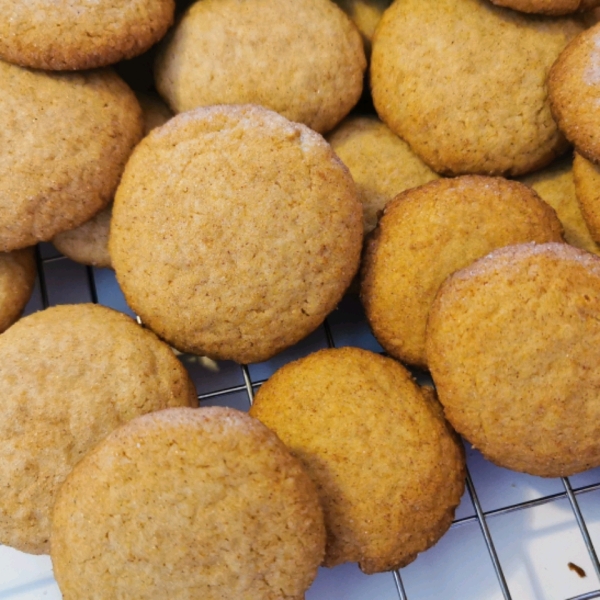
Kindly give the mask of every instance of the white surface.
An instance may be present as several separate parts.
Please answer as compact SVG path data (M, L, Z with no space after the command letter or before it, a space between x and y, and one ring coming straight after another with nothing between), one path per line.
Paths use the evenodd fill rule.
M477 452L467 448L468 465L483 511L492 511L487 521L513 600L564 600L600 587L561 481L537 478L511 472L490 464ZM439 543L400 572L408 600L499 600L503 598L471 500L466 494L456 514L457 522ZM50 305L92 300L94 292L90 285L90 272L99 302L130 314L111 271L85 268L59 256L51 246L43 245L45 291ZM51 563L47 556L30 556L0 545L0 600L57 600L62 597L52 577ZM349 564L330 569L321 569L315 582L306 595L306 600L396 600L400 598L392 572L367 577L354 565ZM247 411L249 403L241 367L229 361L212 365L184 355L182 359L195 381L199 394L209 394L203 405L226 405ZM357 297L348 296L328 319L330 330L337 346L353 345L376 351L382 350L367 328ZM253 385L258 385L283 363L327 346L327 337L323 327L305 340L272 360L248 368ZM600 548L600 490L579 493L577 497L593 539ZM571 478L572 487L577 489L600 482L600 468ZM550 502L503 513L505 508L557 494L559 498ZM26 313L43 308L43 295L38 285ZM567 567L571 561L584 569L587 576L583 579Z

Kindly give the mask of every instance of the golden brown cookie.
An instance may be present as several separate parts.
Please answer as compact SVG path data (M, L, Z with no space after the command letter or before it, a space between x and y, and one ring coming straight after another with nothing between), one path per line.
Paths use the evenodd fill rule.
M372 39L377 25L383 13L391 4L391 0L334 0L336 4L340 6L352 20L357 27L361 34L365 48L365 54L370 55Z
M433 545L449 527L463 491L465 475L463 449L429 396L425 397L406 369L394 360L361 349L347 348L322 350L281 368L259 389L250 413L268 426L303 463L318 488L328 534L325 566L332 566L348 561L357 562L364 572L371 573L398 568L412 562L418 553Z
M139 144L128 163L115 198L109 248L117 277L128 303L144 323L180 350L240 362L263 361L311 333L337 304L357 271L362 243L362 210L355 185L348 171L319 134L257 105L204 107L177 116L152 132Z
M490 0L497 5L528 13L551 15L563 15L579 11L585 11L600 6L600 0Z
M305 590L311 585L324 552L325 534L322 512L315 487L298 460L292 457L280 440L257 420L232 409L215 407L195 409L169 409L136 419L111 434L78 464L60 490L53 515L51 554L54 572L65 600L78 598L147 600L161 598L194 599L303 600Z
M0 252L33 245L38 241L47 241L62 231L76 227L104 208L113 196L126 160L142 134L141 110L135 96L122 80L109 69L73 74L60 74L28 70L0 61L0 81L3 93L0 99L0 118L3 124L0 134L0 143L3 148L10 148L10 152L3 152L0 161Z
M105 66L142 53L163 37L173 20L175 0L108 0L36 0L24 2L17 0L0 0L0 13L3 17L0 33L0 58L23 67L50 70L78 70Z
M554 208L564 228L564 238L567 243L600 255L600 246L595 242L585 221L577 197L574 179L574 162L570 156L556 161L544 169L524 177L520 181L533 188L545 202Z
M157 58L155 73L157 89L175 112L183 112L199 106L251 103L266 106L293 121L302 122L318 132L330 131L350 110L361 96L366 61L360 34L348 16L330 0L255 0L248 2L237 0L203 0L192 5L165 40Z
M600 465L600 277L600 257L565 244L518 244L498 250L449 277L441 287L430 312L427 337L427 357L440 400L451 425L488 458L502 467L546 477L567 476Z
M52 242L60 252L74 261L88 265L105 268L111 268L111 262L108 247L108 241L112 209L112 202L111 204L78 227L61 233L54 237ZM155 94L137 92L136 96L142 109L144 132L145 136L153 129L163 124L173 116L167 105Z
M119 425L141 414L172 406L196 406L197 402L194 387L186 371L169 347L125 315L99 305L80 304L53 307L23 318L0 336L0 464L0 542L29 553L39 554L49 552L50 513L58 488L73 467L89 449Z
M548 78L548 90L553 114L561 130L567 138L584 157L594 162L600 162L600 128L598 124L600 117L600 69L598 65L600 58L600 22L578 35L561 53L553 65Z
M350 117L341 123L327 138L335 152L349 169L357 185L364 212L364 230L367 234L376 226L379 213L388 201L404 190L426 183L439 177L411 151L410 147L376 117Z
M439 287L447 276L498 247L529 241L562 241L562 227L554 210L540 199L535 192L523 184L505 179L479 176L464 176L453 179L441 179L402 193L387 205L373 236L367 241L362 270L361 296L369 323L380 344L395 358L426 368L425 333L429 309Z
M545 84L547 74L554 61L570 39L584 28L576 19L565 18L546 20L495 7L485 0L404 0L395 3L385 12L375 33L371 63L371 84L374 103L380 118L397 134L436 172L448 174L466 173L519 175L542 167L567 149L567 143L552 119Z
M35 284L36 268L33 248L27 248L8 253L0 252L0 334L18 319L31 296Z
M592 237L596 242L600 242L600 168L576 152L573 164L573 173L576 193L581 211Z

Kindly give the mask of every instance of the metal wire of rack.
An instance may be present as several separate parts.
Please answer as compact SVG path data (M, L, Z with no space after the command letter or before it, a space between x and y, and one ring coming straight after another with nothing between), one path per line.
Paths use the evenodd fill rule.
M586 600L600 597L600 564L595 546L600 544L600 468L578 476L556 480L544 480L510 472L492 465L471 449L467 448L468 468L466 492L451 529L436 546L421 555L414 563L398 571L370 576L363 575L353 564L322 570L306 596L306 600L453 600ZM246 410L250 407L255 391L271 373L286 362L325 346L357 345L371 350L382 351L369 331L356 298L347 297L321 328L306 340L271 361L258 365L204 364L195 357L183 355L181 359L196 382L201 405L220 404ZM50 245L42 244L37 250L38 284L25 314L56 304L80 302L98 302L133 315L126 305L112 272L78 265L61 256ZM60 593L51 575L51 566L47 557L31 557L0 546L0 600L61 599Z

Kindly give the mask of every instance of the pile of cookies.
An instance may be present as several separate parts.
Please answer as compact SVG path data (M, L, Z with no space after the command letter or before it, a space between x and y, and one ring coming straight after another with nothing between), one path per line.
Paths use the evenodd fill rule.
M464 489L465 456L456 431L498 465L541 476L566 476L600 464L600 257L599 25L593 10L600 0L252 0L160 0L37 2L0 1L8 28L0 38L2 153L0 168L0 321L1 461L8 466L0 475L0 542L31 553L50 553L64 598L204 598L301 599L319 567L354 561L367 573L400 568L438 541L450 525ZM198 409L194 385L171 349L245 364L264 361L303 339L322 324L355 282L370 325L388 357L354 348L324 350L281 368L260 388L249 416L230 409ZM54 307L17 321L35 282L34 244L48 240L76 262L114 269L124 295L145 326L99 305ZM405 365L430 371L436 389L418 386Z

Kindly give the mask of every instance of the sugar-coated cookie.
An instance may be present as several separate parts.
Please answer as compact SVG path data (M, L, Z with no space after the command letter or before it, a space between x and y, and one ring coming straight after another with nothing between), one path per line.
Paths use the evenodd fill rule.
M391 0L334 0L336 4L340 6L352 20L355 24L360 32L364 42L366 55L370 55L372 39L377 25L383 13L391 4Z
M529 241L544 242L561 240L562 227L553 209L539 198L535 192L523 184L498 177L462 176L452 179L441 179L404 192L388 203L373 235L367 242L362 269L361 296L369 323L379 342L391 355L409 363L426 368L425 333L429 309L439 287L447 276L498 247Z
M49 70L77 70L101 67L141 54L163 37L173 20L175 4L173 0L44 0L0 0L0 13L3 17L0 27L0 57L5 60L26 67Z
M567 144L552 117L546 89L546 77L550 68L569 40L584 28L578 21L566 17L549 20L495 7L486 0L403 0L393 4L383 15L375 34L371 59L371 85L374 104L381 119L397 134L436 172L448 174L520 175L542 167L567 149Z
M221 359L249 362L263 361L311 333L336 306L358 269L362 239L362 208L354 182L344 166L319 134L260 106L229 106L205 107L179 115L150 133L137 147L127 165L115 198L109 243L113 266L129 305L141 316L142 321L179 350Z
M33 247L7 253L0 251L0 334L17 320L31 296L35 284L36 268Z
M348 16L330 0L203 0L192 5L164 41L156 63L156 85L159 92L175 112L186 111L200 106L249 103L262 105L276 111L293 121L301 122L320 132L331 130L355 105L361 94L366 61L360 34Z
M26 552L37 554L49 552L50 513L58 488L72 468L92 447L117 426L141 414L168 407L197 405L196 393L187 372L169 347L126 315L98 305L79 304L53 307L23 318L0 335L0 465L0 542Z
M581 211L591 235L596 242L600 242L600 167L584 158L583 156L576 152L573 164L573 173L576 193Z
M399 568L414 560L417 554L436 543L449 527L463 491L465 472L463 449L430 396L425 396L402 365L391 359L357 348L324 349L279 369L258 391L250 413L271 428L303 464L317 485L324 512L328 536L325 566L332 566L348 561L358 562L363 572L372 573Z
M33 245L37 242L50 240L60 232L80 225L106 206L112 197L129 154L142 135L141 110L132 90L110 69L76 73L50 73L26 69L0 61L0 119L3 124L0 134L0 146L4 149L0 155L0 252Z
M195 409L170 409L137 418L108 436L77 465L60 490L53 515L51 554L54 573L65 599L112 600L116 598L202 600L240 599L257 600L302 600L315 575L324 553L325 535L322 512L315 487L298 460L292 457L280 440L257 420L232 409L215 407Z
M430 312L427 336L427 359L445 414L455 429L492 461L506 468L546 477L567 476L600 465L600 257L566 244L517 244L497 250L448 278L441 287Z

